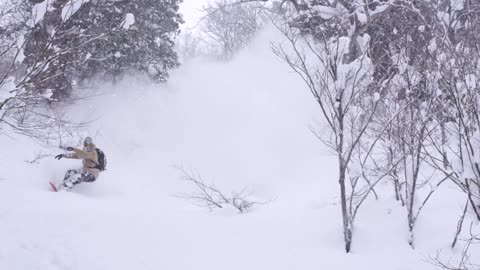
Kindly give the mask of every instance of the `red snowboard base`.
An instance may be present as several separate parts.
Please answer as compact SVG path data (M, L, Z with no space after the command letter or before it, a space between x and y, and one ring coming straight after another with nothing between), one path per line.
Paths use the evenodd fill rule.
M49 183L51 190L51 191L56 192L58 191L55 185L56 184L54 184L51 182L49 182Z

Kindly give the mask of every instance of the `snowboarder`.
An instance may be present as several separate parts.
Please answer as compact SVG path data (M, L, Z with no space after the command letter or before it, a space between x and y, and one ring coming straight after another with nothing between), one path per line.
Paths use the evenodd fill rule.
M92 139L90 137L86 137L84 141L84 146L83 150L78 149L73 147L64 148L68 151L73 151L73 153L60 154L54 157L58 160L62 158L78 159L82 159L83 167L80 169L73 170L68 170L64 177L63 182L59 185L57 187L53 186L54 190L65 190L67 191L71 189L76 185L80 183L87 182L94 182L98 177L100 173L105 168L101 166L101 162L99 162L99 149L97 149L93 143ZM102 153L102 159L103 157L103 151Z

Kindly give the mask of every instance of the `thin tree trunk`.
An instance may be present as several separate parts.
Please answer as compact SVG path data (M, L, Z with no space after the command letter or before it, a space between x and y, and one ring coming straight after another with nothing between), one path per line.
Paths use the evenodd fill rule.
M343 107L341 101L341 95L339 99L339 105L337 109L337 117L339 126L339 130L337 134L338 138L337 145L337 151L339 162L339 179L341 198L341 208L342 214L344 235L345 245L345 249L348 254L351 249L352 236L351 223L347 207L347 195L345 183L347 164L345 164L344 153L344 121L343 123L344 117Z
M395 168L393 171L393 178L395 193L396 200L401 202L402 206L405 206L405 203L402 196L401 191L401 187L399 178L397 169Z
M344 232L345 248L346 252L349 253L351 248L352 234L347 207L347 197L345 183L345 176L346 178L345 170L342 157L340 157L339 163L339 180L341 196L341 207L343 223L343 228Z

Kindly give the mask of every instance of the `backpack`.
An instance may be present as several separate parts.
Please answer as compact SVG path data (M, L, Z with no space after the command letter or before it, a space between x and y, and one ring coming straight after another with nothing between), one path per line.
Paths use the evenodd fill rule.
M99 164L95 167L101 171L102 171L106 170L107 162L106 157L103 151L98 148L94 149L96 150Z

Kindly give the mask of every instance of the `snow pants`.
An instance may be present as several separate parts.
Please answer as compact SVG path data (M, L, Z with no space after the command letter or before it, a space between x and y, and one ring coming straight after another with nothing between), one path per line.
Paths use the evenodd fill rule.
M67 190L67 191L74 187L76 185L85 182L93 182L96 180L94 175L89 172L82 169L72 170L74 169L67 171L63 180L63 182L60 186L60 189Z

